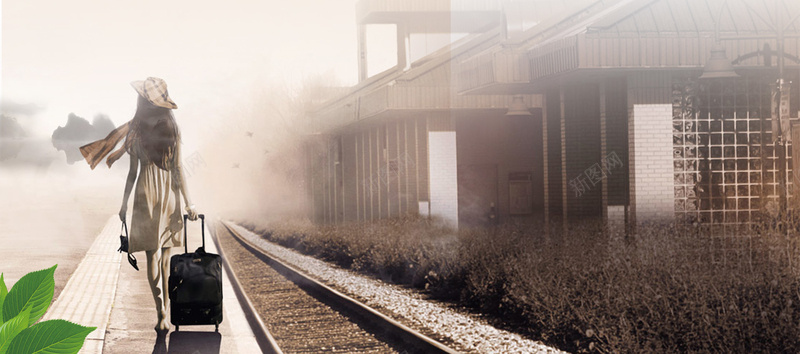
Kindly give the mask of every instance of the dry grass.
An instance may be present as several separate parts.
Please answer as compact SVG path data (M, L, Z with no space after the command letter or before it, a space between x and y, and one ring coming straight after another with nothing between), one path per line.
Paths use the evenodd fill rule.
M505 226L495 229L450 230L433 221L414 216L372 223L318 227L304 221L289 221L267 225L243 224L273 241L382 279L427 290L432 296L456 302L502 319L535 338L571 352L797 352L800 348L800 283L796 256L800 247L798 238L766 222L763 227L733 230L657 225L639 228L635 238L609 236L597 225L587 224L574 227L564 236L547 238L536 226Z

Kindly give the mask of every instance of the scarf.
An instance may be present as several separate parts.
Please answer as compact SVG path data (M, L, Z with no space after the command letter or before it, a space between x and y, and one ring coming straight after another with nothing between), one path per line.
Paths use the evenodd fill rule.
M112 153L111 151L127 136L130 129L131 122L130 121L113 130L103 139L81 146L80 150L85 159L90 166L92 170L107 156L107 164L109 169L115 161L122 157L126 150L127 143Z

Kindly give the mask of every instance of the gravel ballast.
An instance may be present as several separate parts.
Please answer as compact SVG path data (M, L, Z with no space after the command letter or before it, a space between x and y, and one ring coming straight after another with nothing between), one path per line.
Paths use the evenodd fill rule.
M424 299L422 294L412 290L389 284L343 269L335 267L327 263L270 242L239 225L229 224L242 236L269 253L325 283L357 297L368 306L391 313L395 317L399 317L417 327L421 327L453 342L456 349L479 353L564 353L559 350L510 332L493 327L481 319L464 312Z
M230 235L222 236L218 231L217 239L225 253L228 264L232 266L240 284L248 295L258 314L283 352L288 353L399 353L402 350L393 349L385 339L361 328L357 323L310 295L306 291L252 254ZM220 225L215 225L225 233L228 232Z

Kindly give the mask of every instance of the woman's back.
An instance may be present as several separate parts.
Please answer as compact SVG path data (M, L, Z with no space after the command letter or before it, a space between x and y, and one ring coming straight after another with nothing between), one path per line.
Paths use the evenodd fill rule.
M139 109L134 119L134 123L129 134L129 140L131 143L129 150L136 155L141 160L143 164L150 163L154 163L158 167L162 169L167 170L174 166L177 147L180 140L180 136L178 128L174 118L169 110L161 109L149 109L145 110Z

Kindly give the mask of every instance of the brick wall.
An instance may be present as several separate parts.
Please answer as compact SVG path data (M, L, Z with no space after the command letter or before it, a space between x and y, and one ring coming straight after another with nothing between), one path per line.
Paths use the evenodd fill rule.
M631 209L637 223L653 221L671 221L674 217L673 163L672 154L672 127L671 123L672 111L671 104L634 104L632 110L632 118L629 124L630 163L631 189Z
M551 90L546 93L545 99L546 101L546 131L545 131L547 143L544 147L544 152L547 156L547 182L546 187L548 200L546 202L548 209L547 211L550 219L554 222L558 222L562 219L563 211L562 167L561 128L561 116L559 90Z
M428 150L430 190L430 207L431 215L439 216L456 227L458 226L458 201L457 166L457 156L456 133L453 131L430 131L428 134Z
M564 129L563 133L566 180L567 217L569 222L589 218L602 216L602 186L595 180L586 179L587 170L601 163L600 105L599 88L597 84L583 83L579 85L568 85L564 91Z
M628 166L628 118L627 85L626 81L624 77L608 79L605 84L606 140L606 154L615 154L622 162L624 168L619 168L609 172L606 179L607 183L607 189L608 205L626 205L628 201L628 172L626 166Z

